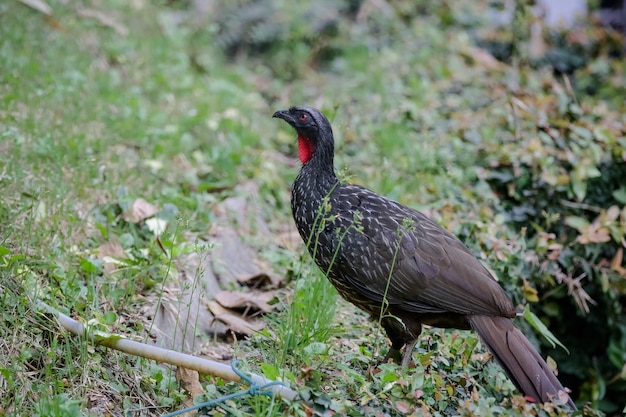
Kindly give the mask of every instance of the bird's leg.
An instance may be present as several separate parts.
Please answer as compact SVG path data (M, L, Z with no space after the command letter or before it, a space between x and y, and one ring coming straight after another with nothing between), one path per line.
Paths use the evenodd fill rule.
M404 366L407 357L406 350L403 358L401 351L402 347L411 344L411 351L415 344L415 340L417 336L408 331L403 322L398 318L390 315L382 318L381 325L384 329L391 342L391 346L383 361L385 364L391 358L396 363L400 363ZM410 361L411 356L409 352L408 359Z
M402 358L401 354L400 349L396 348L392 345L389 349L382 362L383 363L388 363L390 358L391 359L392 359L394 363L400 363Z
M411 361L413 352L418 340L416 337L414 340L407 342L405 346L401 364L403 368L407 368L409 365Z

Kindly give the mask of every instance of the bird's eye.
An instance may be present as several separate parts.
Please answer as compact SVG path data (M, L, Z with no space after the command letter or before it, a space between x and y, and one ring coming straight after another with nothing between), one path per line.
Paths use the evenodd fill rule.
M308 115L304 113L303 113L299 116L299 120L304 122L305 121L308 119Z

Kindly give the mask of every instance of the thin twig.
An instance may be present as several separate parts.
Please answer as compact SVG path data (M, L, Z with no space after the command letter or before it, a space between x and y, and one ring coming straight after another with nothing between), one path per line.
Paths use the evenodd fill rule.
M601 208L583 203L579 203L566 200L560 198L559 203L567 207L586 210L597 213L599 213L603 210Z

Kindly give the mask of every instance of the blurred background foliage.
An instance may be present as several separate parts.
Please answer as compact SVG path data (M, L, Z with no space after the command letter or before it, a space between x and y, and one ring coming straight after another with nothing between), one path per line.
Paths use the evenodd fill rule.
M619 412L626 397L626 275L623 258L626 245L626 129L624 122L626 91L623 60L623 34L589 19L567 29L542 26L531 8L534 2L489 2L492 13L510 8L510 20L501 25L491 24L485 29L481 5L464 2L397 1L392 3L342 1L299 4L278 0L259 0L219 7L215 39L231 59L256 59L268 66L273 76L291 82L312 69L334 72L345 70L342 55L349 55L353 63L359 47L365 50L396 47L395 52L419 55L419 43L433 42L410 33L417 17L428 16L441 31L454 27L467 31L469 43L485 49L463 57L469 61L476 60L505 76L480 80L459 78L447 91L425 86L419 77L435 68L426 63L395 69L386 80L389 94L381 100L396 101L394 116L400 125L398 135L405 129L423 132L432 128L422 119L420 97L425 87L442 97L438 110L454 119L462 105L489 114L489 125L467 123L463 126L446 126L456 138L455 153L466 152L475 170L476 193L491 193L492 203L486 216L502 219L496 235L473 244L477 237L489 232L489 225L462 225L456 232L477 249L485 252L491 266L518 302L531 304L532 308L568 348L569 353L542 340L543 352L558 361L561 380L581 399L588 400L607 412ZM489 96L468 96L468 102L453 100L458 90L491 88L502 91L481 91ZM414 43L412 49L404 51L397 38ZM398 95L393 90L397 84L403 84ZM366 117L377 119L376 111ZM593 11L601 5L590 5Z

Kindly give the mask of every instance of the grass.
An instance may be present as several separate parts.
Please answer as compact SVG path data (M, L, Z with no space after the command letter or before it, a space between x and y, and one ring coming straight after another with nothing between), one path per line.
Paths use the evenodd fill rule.
M187 396L170 369L76 340L61 331L52 318L33 308L36 298L102 329L145 340L165 285L178 279L178 256L211 251L208 232L215 219L212 208L237 192L234 186L252 179L258 184L264 217L275 233L291 224L288 188L297 170L279 152L293 156L295 147L291 132L271 119L274 110L296 104L314 104L332 115L338 150L336 164L355 181L415 208L430 208L434 218L456 233L478 222L477 233L490 233L490 197L483 198L485 187L475 167L477 155L471 135L513 137L495 121L506 119L507 92L502 87L520 75L511 67L491 79L483 67L467 62L465 51L471 45L464 31L445 31L426 17L371 46L355 32L344 52L323 72L302 63L300 78L290 82L272 74L272 65L259 58L228 60L211 41L211 31L194 31L175 21L177 11L161 4L109 1L94 6L129 31L125 35L96 19L84 17L73 2L49 1L55 13L49 18L17 1L0 4L0 155L0 297L2 301L0 336L0 415L78 416L83 415L160 415L181 407ZM342 301L307 257L278 246L272 237L252 236L248 238L279 273L293 278L280 298L278 311L266 317L269 327L232 348L251 370L300 388L305 401L289 404L269 397L247 397L231 400L214 410L215 415L307 415L329 411L349 415L510 415L531 415L539 411L521 400L498 366L488 361L473 333L426 330L418 342L415 369L402 370L393 365L375 366L386 350L383 336L360 311ZM124 221L122 213L140 196L162 209L158 216L168 225L161 239L168 253L163 252L149 227ZM106 272L97 250L112 240L119 241L126 258L115 273ZM240 385L202 377L205 400L239 391ZM538 70L524 74L533 86L552 77ZM193 244L196 237L209 241L207 246Z

